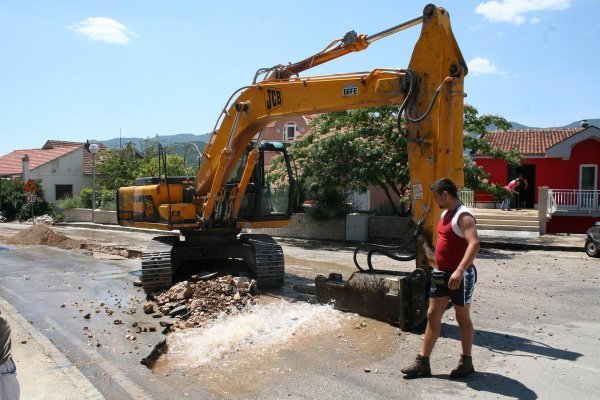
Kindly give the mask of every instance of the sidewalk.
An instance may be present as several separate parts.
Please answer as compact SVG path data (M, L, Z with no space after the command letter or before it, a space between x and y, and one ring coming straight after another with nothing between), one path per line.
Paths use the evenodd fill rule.
M539 234L530 232L521 232L517 231L513 232L489 230L479 230L479 235L482 248L489 248L515 250L532 250L555 251L561 251L584 252L584 247L586 234L548 234L540 236Z
M100 400L105 399L80 371L44 336L18 313L7 301L0 297L0 307L3 316L8 322L11 328L12 350L12 355L17 367L17 376L20 386L22 400Z

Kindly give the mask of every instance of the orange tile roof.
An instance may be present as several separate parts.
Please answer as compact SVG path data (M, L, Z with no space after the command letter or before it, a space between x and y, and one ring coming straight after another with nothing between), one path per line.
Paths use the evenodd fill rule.
M22 173L22 158L26 153L29 157L29 169L32 170L41 166L49 162L65 155L77 149L76 147L56 147L58 148L44 149L36 149L16 150L6 155L0 157L0 175L14 175Z
M58 147L80 147L86 143L78 142L63 141L55 140L48 140L42 147L43 150Z
M30 170L34 169L44 164L60 157L84 146L87 143L81 142L76 142L53 140L49 140L39 149L16 150L4 156L0 157L0 175L13 175L22 173L22 163L21 159L23 155L28 154L30 159L29 166ZM83 173L89 175L93 174L93 162L92 153L84 149L82 161ZM98 143L101 152L105 151L109 148L101 143ZM100 159L96 159L97 164Z
M550 128L546 129L519 129L504 131L492 131L487 133L485 137L492 146L498 147L504 150L510 150L515 149L525 155L544 155L549 148L581 131L584 128Z
M88 151L84 150L83 155L83 173L86 174L91 175L93 172L93 154ZM101 153L108 150L108 147L101 143L97 143L99 147L99 152ZM96 156L96 167L100 161L100 157ZM95 172L98 174L98 171ZM83 143L80 144L83 145Z

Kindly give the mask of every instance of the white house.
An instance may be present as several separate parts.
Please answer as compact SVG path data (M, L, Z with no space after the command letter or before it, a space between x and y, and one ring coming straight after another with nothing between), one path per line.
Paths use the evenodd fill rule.
M41 185L45 193L45 198L50 201L54 201L69 197L77 196L82 189L93 185L92 164L92 155L87 149L87 143L48 140L41 149L16 150L0 158L0 177L7 177L14 178L23 176L22 158L27 155L29 159L29 178L35 180L41 180ZM105 145L99 144L101 151L106 149Z

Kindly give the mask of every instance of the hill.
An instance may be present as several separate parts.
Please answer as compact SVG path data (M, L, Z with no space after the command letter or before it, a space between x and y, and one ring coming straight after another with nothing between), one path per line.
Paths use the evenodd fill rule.
M564 126L561 127L563 128L577 128L581 126L581 120L577 121L576 121ZM587 119L588 123L597 127L600 127L600 119Z
M210 134L197 135L189 133L178 133L180 134L168 135L157 135L153 137L139 138L141 137L125 137L117 138L101 141L94 140L91 142L102 143L108 147L115 149L126 145L127 142L132 142L138 150L141 150L144 140L150 140L157 141L164 146L167 146L177 144L185 144L193 142L196 143L200 142L205 143L209 140Z
M201 153L205 147L206 143L210 138L210 134L197 135L188 133L182 133L171 135L164 135L144 138L136 137L129 137L115 138L103 141L92 140L91 142L102 143L108 147L113 149L117 149L121 147L125 147L128 142L133 143L138 151L142 151L145 141L147 140L161 143L166 149L167 153L183 157L185 156L186 165L198 168L199 154L193 146L189 146L186 153L186 149L189 144L195 144Z
M540 129L537 127L532 127L524 125L513 121L509 121L512 125L512 129ZM581 127L581 120L578 120L564 126L550 127L546 128L577 128ZM600 127L600 119L596 119L590 118L592 119L587 119L588 123L597 127ZM486 128L489 131L499 129L495 126L491 125Z

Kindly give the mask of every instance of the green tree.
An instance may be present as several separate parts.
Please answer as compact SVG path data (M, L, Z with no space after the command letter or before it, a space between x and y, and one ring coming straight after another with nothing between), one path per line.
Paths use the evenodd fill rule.
M139 169L142 162L140 157L136 154L135 149L130 142L124 149L106 151L99 154L99 161L96 165L97 179L98 186L101 188L116 190L120 187L133 185Z
M333 214L330 209L345 210L346 190L365 192L370 185L381 187L391 206L400 214L397 204L402 195L397 184L406 184L408 180L406 141L402 136L397 134L397 107L382 106L364 109L337 112L319 115L312 122L310 132L298 138L292 146L290 152L298 169L300 185L307 185L307 195L316 200L316 206L323 208L322 214L326 215Z
M310 198L326 209L345 210L345 196L341 195L346 190L364 191L371 185L380 187L384 192L388 201L388 205L396 215L404 215L403 201L408 201L401 189L409 184L407 144L403 136L398 133L398 108L390 105L370 108L322 114L313 119L310 132L296 139L290 148L298 183L298 199ZM480 116L474 107L465 105L465 131L473 133L464 137L464 146L475 152L482 152L498 158L502 158L514 165L520 163L520 155L514 151L506 152L491 146L485 139L486 127L493 124L501 129L509 129L511 124L502 117L485 114ZM465 183L467 187L478 190L497 190L494 186L487 183L488 175L468 158L465 158ZM275 160L270 170L269 178L274 182L280 181L284 171L281 160ZM326 216L336 214L326 210L322 215Z
M0 179L0 209L8 220L18 219L25 220L31 218L31 204L26 202L26 197L28 193L24 191L24 182L20 179ZM56 217L56 213L51 203L45 199L45 194L42 188L41 180L36 180L38 188L35 193L38 199L33 203L34 216L40 216L46 214Z
M143 162L140 163L138 171L139 176L157 176L164 173L163 159L159 158L159 148L161 147L160 143L154 140L145 140L143 146L143 153L144 155ZM178 155L181 146L169 145L165 147L162 147L166 155L166 173L170 176L191 175L195 175L196 171L193 166L186 166L182 155Z
M136 178L142 177L163 175L162 159L160 162L161 167L159 171L159 142L147 139L144 143L142 155L136 151L131 143L125 149L106 151L100 155L100 161L97 165L98 177L99 189L116 191L119 187L130 186L134 184ZM182 156L179 156L170 154L170 148L166 147L166 172L168 176L189 175L196 175L191 167L185 168Z

